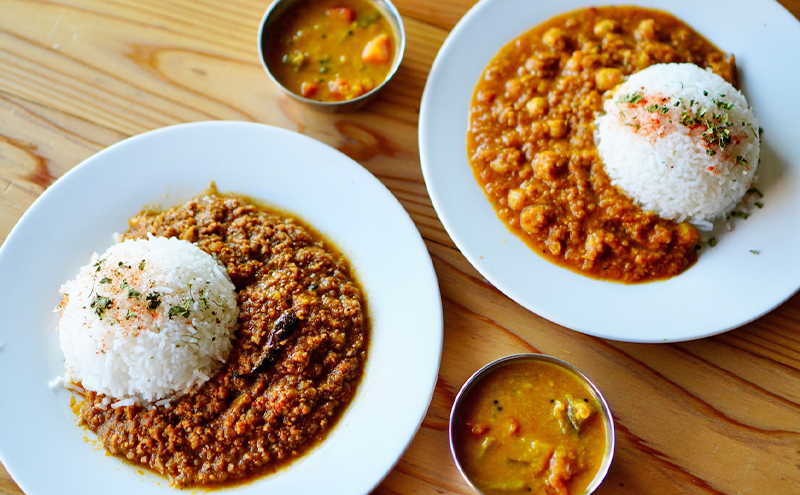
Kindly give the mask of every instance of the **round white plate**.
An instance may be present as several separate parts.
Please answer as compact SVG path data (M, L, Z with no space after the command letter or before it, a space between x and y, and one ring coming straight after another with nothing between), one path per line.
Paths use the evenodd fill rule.
M91 157L56 181L25 213L0 250L0 419L0 458L12 476L28 495L60 493L64 486L79 486L83 494L128 493L134 494L179 493L164 479L105 454L93 433L78 426L76 416L69 408L70 393L60 386L50 389L47 383L64 370L55 330L60 284L75 276L92 252L102 252L113 243L112 234L127 230L127 219L149 205L176 206L205 190L213 180L220 191L247 195L297 215L321 232L347 256L365 291L372 327L371 340L363 379L350 406L324 442L284 470L229 489L236 494L293 493L367 494L390 471L414 436L426 412L436 383L442 343L442 310L437 281L427 249L409 216L390 192L370 173L340 152L300 134L259 124L227 122L209 122L169 127L127 139Z
M447 232L472 265L502 292L526 308L565 327L600 337L631 342L683 341L717 334L744 324L772 310L800 288L800 141L797 115L800 110L800 64L795 63L800 42L800 23L775 0L635 0L624 3L660 9L678 16L727 53L735 53L742 87L764 130L758 187L764 194L764 208L756 211L747 221L736 221L735 230L720 237L717 247L702 250L697 264L681 275L665 281L630 285L594 280L559 267L538 256L504 226L474 178L465 150L468 113L473 90L483 71L499 49L520 34L558 14L596 4L593 0L564 0L557 2L521 0L483 0L470 10L449 35L435 61L423 94L419 128L420 154L425 181L434 206Z

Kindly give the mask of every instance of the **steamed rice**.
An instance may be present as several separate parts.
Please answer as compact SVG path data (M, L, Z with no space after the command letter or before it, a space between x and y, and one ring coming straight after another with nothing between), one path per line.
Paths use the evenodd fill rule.
M157 401L190 391L208 380L229 355L239 312L235 290L225 269L211 256L189 242L172 238L151 237L147 239L128 240L113 246L100 256L94 255L89 265L83 266L75 280L67 281L60 289L64 296L58 330L61 347L65 357L65 384L81 384L83 388L114 398L114 406Z
M604 167L612 182L647 210L653 211L663 218L679 222L688 221L702 229L711 229L713 221L732 211L750 188L754 179L760 151L757 120L743 95L730 84L716 74L692 64L658 64L634 74L611 92L604 103L604 113L596 119L596 142Z

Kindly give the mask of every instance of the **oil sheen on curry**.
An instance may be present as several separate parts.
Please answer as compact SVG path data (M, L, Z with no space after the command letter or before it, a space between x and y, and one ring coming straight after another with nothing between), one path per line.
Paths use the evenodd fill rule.
M579 378L562 367L547 362L525 361L510 364L493 371L470 390L459 413L454 419L454 447L463 471L480 491L487 495L535 494L542 495L582 495L600 470L606 450L607 434L596 398Z
M351 400L362 375L367 350L368 324L364 298L346 260L312 229L291 217L260 207L245 199L211 192L181 206L158 213L144 212L132 218L125 238L174 237L188 241L215 257L225 267L238 295L239 325L231 352L221 369L198 389L172 399L169 405L106 407L102 395L85 390L80 411L81 419L94 431L107 451L167 476L177 486L206 485L236 482L273 471L296 458L323 439Z
M676 224L642 208L612 185L598 154L594 139L594 118L602 111L603 95L631 74L658 63L691 63L710 69L735 86L735 61L684 23L667 13L636 7L601 7L579 10L556 17L528 31L504 47L488 65L474 91L467 140L468 155L475 176L502 221L530 247L550 261L590 277L627 283L652 281L676 276L696 262L699 233L690 223Z

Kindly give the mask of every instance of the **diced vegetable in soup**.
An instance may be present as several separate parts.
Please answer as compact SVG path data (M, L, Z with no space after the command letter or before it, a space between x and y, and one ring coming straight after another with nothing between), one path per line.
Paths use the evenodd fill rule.
M306 98L327 102L334 102L355 99L373 90L385 80L393 64L396 44L392 27L382 14L371 4L363 0L317 0L298 2L273 24L274 28L265 36L263 49L271 72L281 84L291 91Z
M570 371L550 363L528 361L511 363L492 372L477 383L468 393L459 414L454 419L454 447L463 471L485 495L503 494L582 495L602 465L607 441L606 430L597 400L583 382Z

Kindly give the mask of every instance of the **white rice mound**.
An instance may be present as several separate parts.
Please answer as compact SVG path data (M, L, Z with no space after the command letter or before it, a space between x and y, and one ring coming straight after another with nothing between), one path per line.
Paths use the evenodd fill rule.
M744 96L730 84L714 73L692 64L658 64L631 75L628 80L608 93L603 107L604 113L596 118L595 138L601 159L612 183L645 208L664 218L679 222L687 221L704 230L712 229L712 222L733 210L751 187L759 160L760 148L758 122Z
M64 297L58 329L61 348L65 357L65 383L76 385L112 398L109 402L114 407L158 401L167 402L170 397L188 392L208 380L226 359L231 349L239 311L235 289L224 267L211 256L187 241L152 236L147 239L127 240L113 246L100 256L93 255L90 264L82 267L75 280L68 281L60 288Z

